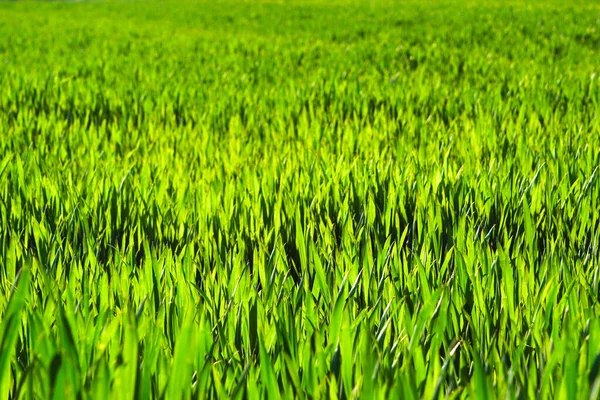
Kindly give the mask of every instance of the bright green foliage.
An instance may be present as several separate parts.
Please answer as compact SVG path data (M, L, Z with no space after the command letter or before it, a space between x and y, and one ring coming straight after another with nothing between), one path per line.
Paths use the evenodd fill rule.
M264 2L182 2L0 3L0 396L18 398L209 398L515 398L597 398L600 390L600 5L597 1L342 1L310 0Z

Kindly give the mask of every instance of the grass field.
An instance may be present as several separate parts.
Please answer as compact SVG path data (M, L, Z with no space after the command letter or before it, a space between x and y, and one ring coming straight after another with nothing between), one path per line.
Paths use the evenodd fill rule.
M184 1L0 3L0 398L279 398L598 398L600 390L600 3L596 1L291 1L188 2Z

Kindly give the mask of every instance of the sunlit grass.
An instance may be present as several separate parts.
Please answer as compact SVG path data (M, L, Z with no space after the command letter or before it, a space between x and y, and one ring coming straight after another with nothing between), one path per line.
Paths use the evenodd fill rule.
M216 397L229 398L464 398L597 398L600 387L600 176L600 6L591 3L489 1L481 2L223 2L0 3L0 398Z

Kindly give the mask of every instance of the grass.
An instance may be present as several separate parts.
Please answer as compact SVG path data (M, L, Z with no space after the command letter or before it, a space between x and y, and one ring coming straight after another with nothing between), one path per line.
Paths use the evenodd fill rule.
M600 3L595 2L528 1L338 2L302 1L281 2L166 2L0 3L0 398L214 397L229 398L597 398L600 390L600 115Z

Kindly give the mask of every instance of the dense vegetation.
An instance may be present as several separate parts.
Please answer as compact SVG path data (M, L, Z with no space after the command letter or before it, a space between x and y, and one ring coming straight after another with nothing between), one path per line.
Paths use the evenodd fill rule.
M302 0L286 2L180 2L0 3L0 398L200 397L423 398L453 397L597 398L600 388L600 8L599 2L530 1L340 2Z

